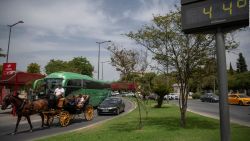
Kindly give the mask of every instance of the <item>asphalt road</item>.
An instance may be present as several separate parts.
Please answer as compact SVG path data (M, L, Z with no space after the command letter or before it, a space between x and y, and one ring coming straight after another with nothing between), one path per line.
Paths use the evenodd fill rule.
M9 114L10 109L6 111L0 111L0 140L3 141L19 141L34 140L35 138L39 138L58 134L62 134L62 133L75 130L89 126L115 117L117 116L112 115L110 115L98 116L95 109L95 112L94 119L90 121L86 121L83 114L80 114L79 117L77 115L67 127L61 127L59 124L57 119L54 120L53 125L49 128L47 127L41 128L41 120L40 116L36 115L32 115L31 117L31 121L33 126L33 132L29 132L29 124L28 124L26 119L24 118L23 117L19 125L18 132L16 135L11 135L11 134L14 130L16 122L16 118ZM127 100L125 100L125 112L120 114L120 115L124 115L134 107L133 103Z
M219 103L214 103L202 102L199 100L188 100L188 110L193 112L196 113L206 116L214 118L219 119ZM229 106L230 110L230 120L231 122L246 126L250 127L250 106L245 106L231 105ZM179 102L177 101L172 101L177 104Z

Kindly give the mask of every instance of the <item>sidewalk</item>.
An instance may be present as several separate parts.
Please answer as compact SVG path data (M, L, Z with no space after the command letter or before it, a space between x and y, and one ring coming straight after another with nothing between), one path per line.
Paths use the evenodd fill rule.
M0 108L0 114L10 114L10 113L12 110L12 108L7 108L9 109L3 110L1 109L1 105Z

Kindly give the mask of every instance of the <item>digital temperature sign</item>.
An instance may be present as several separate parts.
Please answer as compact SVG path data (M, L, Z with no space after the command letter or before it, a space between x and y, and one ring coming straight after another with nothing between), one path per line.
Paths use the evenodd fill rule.
M247 26L249 25L249 1L247 0L182 0L181 3L182 5L181 10L182 30L186 33L191 33L210 32L219 27L223 29L237 28Z

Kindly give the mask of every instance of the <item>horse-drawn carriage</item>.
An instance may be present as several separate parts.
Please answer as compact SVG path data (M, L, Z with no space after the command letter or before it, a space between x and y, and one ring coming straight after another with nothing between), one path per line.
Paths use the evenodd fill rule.
M36 114L40 114L42 121L42 128L44 125L44 119L48 120L47 121L47 125L49 126L52 124L55 117L58 117L60 125L63 127L67 126L70 122L70 120L75 118L76 115L79 115L83 113L86 120L88 121L93 119L94 117L94 110L93 106L89 103L89 96L85 96L87 97L81 107L75 104L70 104L67 98L60 98L55 108L54 106L53 109L49 106L49 99L40 99L33 101L32 102L26 99L22 99L17 96L10 94L9 94L4 97L1 109L4 110L10 105L14 106L16 110L15 110L17 114L17 121L15 129L13 133L14 134L17 132L18 126L22 116L26 117L27 120L30 126L30 131L34 130L30 119L30 115Z
M26 117L27 120L30 126L30 131L32 131L32 126L30 118L30 115L35 114L40 114L42 121L42 128L44 125L44 119L46 119L49 127L52 124L55 118L58 118L61 126L67 126L70 122L70 120L75 118L78 115L83 114L85 119L88 121L94 119L94 108L92 107L97 107L104 99L110 95L110 84L103 81L96 80L88 76L74 73L66 72L56 72L58 73L53 73L45 77L46 78L36 80L33 85L33 90L37 93L36 97L40 97L41 98L33 101L23 100L14 95L9 94L4 97L3 103L1 109L4 110L10 105L16 107L17 116L17 120L16 127L14 131L14 135L17 131L17 129L22 116ZM65 98L61 98L56 105L57 106L51 107L49 100L44 97L52 95L57 85L61 85L65 90L64 94ZM68 97L75 96L80 94L85 94L89 96L89 97L85 99L85 103L80 107L76 105L70 105Z
M90 104L89 103L89 97L88 95L84 95L85 99L83 104L79 106L76 102L71 103L72 100L72 98L69 99L65 98L60 98L57 103L55 107L51 108L47 111L41 112L43 113L45 118L47 121L47 125L50 126L53 122L55 117L59 119L59 122L62 127L63 127L67 126L70 122L71 119L75 119L76 116L78 116L83 113L84 115L85 120L87 120L88 121L93 119L94 117L94 109L92 105ZM76 101L76 98L73 99L75 101Z

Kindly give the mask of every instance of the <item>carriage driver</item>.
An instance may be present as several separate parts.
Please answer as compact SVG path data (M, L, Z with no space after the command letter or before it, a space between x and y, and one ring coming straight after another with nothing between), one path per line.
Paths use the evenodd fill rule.
M62 89L62 85L60 84L59 83L58 88L55 89L54 93L57 99L58 99L63 97L65 91L63 87Z

